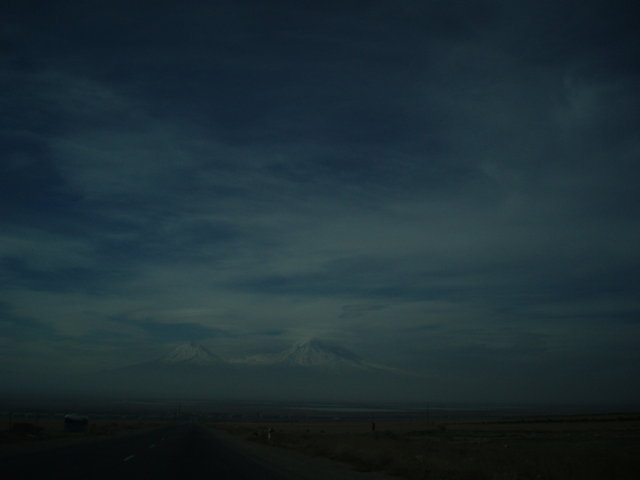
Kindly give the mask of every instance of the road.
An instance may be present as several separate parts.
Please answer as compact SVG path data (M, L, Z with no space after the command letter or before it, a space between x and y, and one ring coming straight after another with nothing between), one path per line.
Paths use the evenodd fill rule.
M174 480L199 479L231 479L272 480L286 478L273 467L253 459L230 447L220 440L209 430L196 424L186 424L159 428L147 432L90 443L81 443L28 454L22 454L0 459L0 477L8 480L33 478L52 479L114 479L118 480L135 479Z

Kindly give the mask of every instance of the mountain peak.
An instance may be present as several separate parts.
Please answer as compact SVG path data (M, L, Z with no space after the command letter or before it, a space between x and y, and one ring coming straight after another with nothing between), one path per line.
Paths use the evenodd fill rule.
M181 365L204 366L211 366L223 364L225 362L221 358L213 353L205 347L194 342L189 342L178 345L166 355L160 359L160 363L167 365Z
M320 367L332 369L342 369L346 367L351 367L362 368L362 361L357 355L342 347L316 339L312 339L304 343L297 345L284 354L280 362L285 365L311 367Z

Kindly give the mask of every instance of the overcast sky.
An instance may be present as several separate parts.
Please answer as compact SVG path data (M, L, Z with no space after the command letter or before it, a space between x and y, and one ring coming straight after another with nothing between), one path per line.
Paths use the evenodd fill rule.
M640 194L640 35L636 26L640 8L632 1L491 0L355 1L19 1L2 2L0 49L0 373L113 367L153 357L178 342L197 340L225 358L273 352L313 337L336 342L372 361L419 372L432 380L440 398L464 399L640 402Z

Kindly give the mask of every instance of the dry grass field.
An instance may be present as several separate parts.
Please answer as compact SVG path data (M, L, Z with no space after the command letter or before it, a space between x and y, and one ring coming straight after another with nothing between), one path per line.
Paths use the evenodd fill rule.
M62 418L45 418L36 420L30 419L0 420L0 447L9 444L14 445L18 444L23 445L41 443L45 441L83 439L107 436L160 425L162 422L152 422L132 420L96 420L90 421L88 431L84 433L70 433L64 431L64 423Z
M360 471L378 471L408 479L493 479L500 480L523 479L640 479L640 416L587 416L493 420L472 420L427 422L421 421L377 421L374 433L369 422L322 422L300 423L295 422L218 424L214 427L242 436L249 440L295 450L348 463ZM271 439L266 433L272 428Z

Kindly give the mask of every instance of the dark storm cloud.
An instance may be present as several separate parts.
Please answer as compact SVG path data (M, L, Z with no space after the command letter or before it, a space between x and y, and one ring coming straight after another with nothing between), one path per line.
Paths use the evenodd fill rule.
M556 2L548 1L516 4L508 2L503 3L505 15L512 19L511 28L504 29L504 45L529 61L562 67L568 64L585 68L587 73L603 74L616 76L621 73L638 73L637 64L631 60L638 48L638 40L632 19L639 11L638 6L624 0L605 3L595 0L584 2Z
M567 355L581 372L592 349L603 362L619 367L637 330L639 203L638 89L640 45L634 22L639 8L629 2L571 1L506 2L492 1L324 2L312 5L287 1L189 2L15 2L4 6L0 87L11 94L2 99L0 189L0 270L3 329L36 338L34 353L63 341L87 353L89 346L166 344L203 338L230 357L279 349L285 342L320 336L424 372L433 372L432 360L461 378L450 395L463 395L469 378L462 372L472 362L510 380L517 376L508 359L517 359L518 368L536 375ZM586 391L604 380L593 374L576 391ZM552 381L537 385L551 392Z

